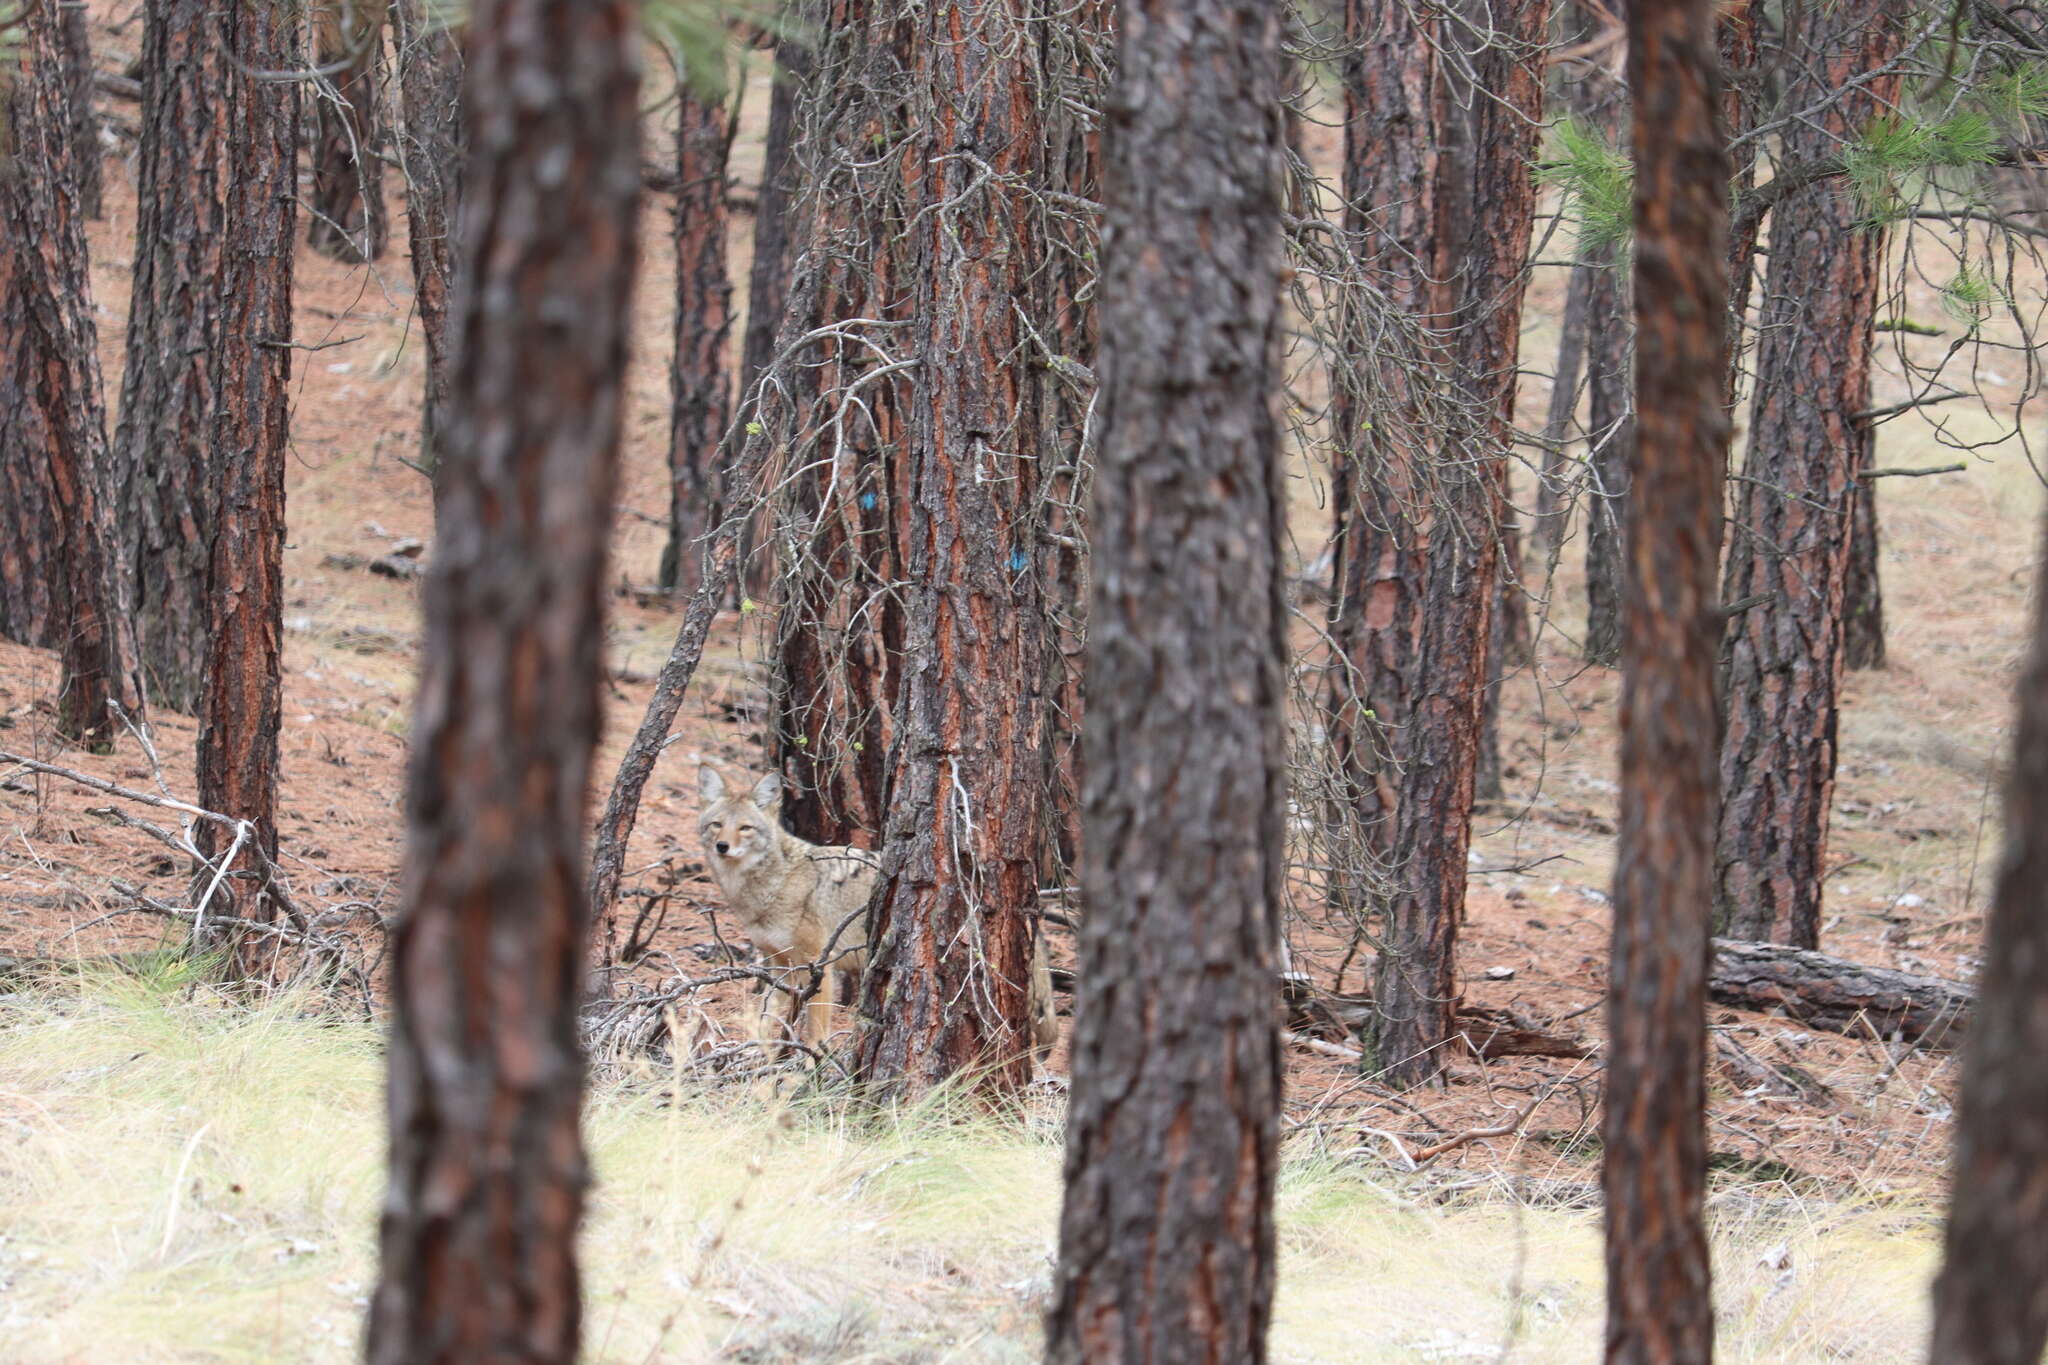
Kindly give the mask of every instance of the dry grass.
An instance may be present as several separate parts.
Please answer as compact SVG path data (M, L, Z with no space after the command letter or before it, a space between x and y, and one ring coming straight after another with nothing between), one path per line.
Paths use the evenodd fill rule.
M170 967L161 978L34 987L0 1004L0 1339L17 1362L318 1361L351 1359L370 1275L382 1138L378 1037L371 1026L225 1005ZM827 1105L791 1106L764 1096L686 1091L643 1073L599 1084L587 1120L598 1177L585 1243L590 1361L1018 1362L1034 1359L1057 1210L1058 1126L1049 1108L1007 1124L928 1112L861 1126ZM1280 1199L1284 1264L1274 1350L1277 1361L1594 1360L1602 1314L1596 1216L1486 1196L1440 1205L1422 1178L1302 1149L1289 1155ZM1898 1206L1831 1206L1727 1189L1717 1196L1722 1359L1739 1362L1916 1360L1935 1233L1923 1209Z

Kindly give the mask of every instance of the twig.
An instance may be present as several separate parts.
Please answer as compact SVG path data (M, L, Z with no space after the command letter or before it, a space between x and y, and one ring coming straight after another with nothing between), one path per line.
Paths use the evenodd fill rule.
M249 821L239 821L236 826L234 839L226 854L214 866L212 878L205 892L194 907L193 940L199 941L203 933L207 909L240 852L255 828Z
M1533 1098L1521 1111L1502 1124L1488 1127L1471 1129L1415 1152L1412 1159L1417 1166L1477 1140L1512 1135L1525 1123L1550 1092L1546 1089Z
M1364 1054L1357 1049L1300 1034L1289 1030L1280 1030L1280 1037L1284 1045L1298 1046L1321 1055L1351 1061L1362 1061Z
M25 757L10 751L0 750L0 763L12 763L24 770L60 777L102 792L156 807L175 810L232 828L242 823L234 818L186 803L167 796L159 797L95 777L79 771Z
M1892 477L1919 477L1959 472L1965 472L1968 467L1965 463L1959 462L1954 464L1932 467L1907 467L1879 468L1860 471L1858 477L1867 480Z

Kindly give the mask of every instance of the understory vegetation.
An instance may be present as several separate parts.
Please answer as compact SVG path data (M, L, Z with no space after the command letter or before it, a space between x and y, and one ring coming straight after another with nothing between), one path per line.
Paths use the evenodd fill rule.
M289 997L254 1010L220 996L181 963L153 975L92 975L13 985L0 1010L0 1335L13 1362L336 1361L355 1358L383 1177L382 1058L375 1026L326 1016ZM889 1119L857 1119L832 1099L690 1086L681 1105L675 1078L644 1068L598 1076L586 1112L596 1185L584 1238L587 1361L1018 1362L1037 1359L1059 1196L1058 1106L1044 1093L1009 1121L973 1117L939 1099ZM1533 1205L1498 1183L1403 1173L1334 1148L1326 1138L1287 1147L1278 1201L1281 1249L1274 1360L1585 1362L1596 1355L1602 1305L1597 1211ZM1924 1338L1926 1292L1939 1241L1932 1206L1918 1201L1830 1203L1744 1179L1717 1184L1712 1200L1721 1360L1741 1362L1905 1361Z

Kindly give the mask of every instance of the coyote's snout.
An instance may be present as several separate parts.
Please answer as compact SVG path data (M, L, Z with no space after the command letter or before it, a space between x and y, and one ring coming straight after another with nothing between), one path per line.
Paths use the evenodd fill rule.
M814 845L780 827L781 777L772 773L760 778L746 796L729 794L725 778L708 764L700 769L700 791L705 804L699 823L705 861L735 917L771 967L786 970L829 959L830 966L807 1010L805 1033L814 1041L827 1037L838 970L857 974L867 963L867 929L861 915L876 886L881 866L876 854L856 847ZM1043 941L1035 936L1030 989L1034 1040L1042 1056L1058 1035Z

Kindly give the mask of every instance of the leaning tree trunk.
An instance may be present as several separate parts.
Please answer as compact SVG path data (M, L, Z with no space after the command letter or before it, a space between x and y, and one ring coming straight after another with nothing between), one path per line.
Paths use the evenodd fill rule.
M108 703L124 699L124 655L104 496L108 452L84 221L88 213L76 141L68 135L73 85L59 0L32 0L17 14L8 49L0 55L14 69L0 72L0 636L59 651L58 716L61 735L100 748L116 723Z
M134 265L119 419L107 487L115 502L118 581L136 627L139 670L148 701L185 713L197 713L206 677L208 549L212 536L208 470L215 380L209 367L216 351L223 258L223 169L227 110L221 95L230 76L219 35L219 7L208 0L148 0L144 12Z
M724 91L679 91L679 119L676 137L678 186L675 207L676 285L671 390L669 536L659 564L660 586L694 593L701 576L704 537L726 514L719 484L718 455L732 413L726 349L731 324L730 287L726 263L727 214L726 187L728 154L734 130Z
M577 1357L581 1303L574 1247L588 1175L578 1128L583 1074L577 1027L584 931L583 845L589 765L599 729L606 593L603 585L629 333L638 186L637 4L479 0L473 19L463 123L471 158L461 252L477 269L458 300L442 480L444 512L426 598L426 642L411 762L405 904L393 952L389 1177L380 1232L382 1265L367 1328L371 1363L509 1360L566 1365Z
M225 57L218 97L225 129L219 324L207 365L215 387L207 480L211 504L206 589L206 675L197 752L198 803L249 825L247 836L272 861L277 851L285 478L296 208L298 88L254 73L293 69L299 49L289 11L259 2L218 10L215 26ZM209 939L230 952L229 973L240 980L280 979L280 939L238 925ZM275 918L275 906L257 889L227 901L240 920L262 923ZM215 822L201 821L195 831L196 847L208 859L223 854L232 838ZM231 866L248 870L260 861L246 854Z
M1608 1077L1602 1123L1608 1301L1605 1360L1612 1365L1703 1365L1712 1358L1713 1324L1704 1215L1706 987L1717 778L1716 677L1720 617L1715 592L1722 523L1722 481L1731 426L1724 406L1727 152L1717 121L1718 79L1711 0L1636 0L1630 24L1628 61L1636 148L1634 296L1640 346L1635 381L1639 441L1632 446L1621 730L1621 818L1608 989Z
M81 2L62 4L63 47L72 143L72 168L77 181L80 209L88 218L101 218L103 210L102 152L96 108L96 84L86 4Z
M2034 634L2027 666L2020 682L2013 762L2005 800L2005 843L1989 921L1980 996L1964 1054L1943 1268L1934 1288L1934 1329L1929 1360L1948 1365L2033 1365L2048 1345L2048 1070L2040 1062L2048 1047L2048 547L2035 590Z
M1823 182L1785 198L1773 209L1749 452L1737 493L1723 598L1748 605L1729 624L1716 908L1720 933L1808 947L1817 947L1834 775L1850 540L1865 426L1857 416L1869 406L1871 341L1883 265L1883 238L1844 184ZM1808 9L1803 43L1811 55L1786 93L1787 107L1800 109L1885 65L1902 40L1889 0L1862 0L1845 6ZM1796 162L1828 157L1892 104L1900 83L1896 71L1841 94L1820 113L1785 128L1784 156Z
M905 663L888 791L885 874L876 895L854 1068L869 1085L911 1099L956 1076L992 1090L1018 1089L1030 1079L1032 1034L1027 1000L1039 854L1044 624L1036 561L1040 463L1036 456L1038 382L1028 329L1046 259L1045 229L1037 198L1046 178L1043 54L1035 34L1050 15L1033 0L956 0L928 10L910 44L909 95L930 133L905 141L901 163L913 212L903 252L918 369L893 499L903 520Z
M314 177L309 202L309 245L324 255L353 265L381 258L388 242L388 222L376 144L381 136L379 77L388 0L320 0L312 11L318 64L334 74L313 87L316 134L309 149Z
M1090 616L1082 934L1059 1258L1047 1331L1049 1363L1219 1361L1263 1365L1274 1283L1273 1199L1281 1077L1275 990L1284 872L1286 636L1281 559L1285 533L1277 428L1280 244L1280 9L1257 0L1134 0L1120 7L1119 73L1106 117L1102 310L1104 424L1094 498L1095 558Z
M1390 866L1395 869L1374 993L1380 1014L1369 1040L1378 1064L1400 1083L1416 1084L1436 1076L1454 1029L1456 936L1463 914L1474 784L1515 394L1522 277L1535 206L1530 166L1542 86L1530 53L1539 50L1549 0L1517 0L1465 16L1493 26L1497 39L1467 67L1435 69L1444 101L1439 122L1412 131L1443 143L1435 178L1434 278L1458 286L1437 315L1451 323L1444 374L1454 399L1444 405L1420 573L1419 623L1406 692L1411 698L1394 805Z
M463 59L455 34L446 27L445 16L433 0L397 0L392 12L405 129L400 144L406 184L406 205L411 262L415 285L414 303L423 342L425 372L421 410L421 465L430 471L438 468L439 433L445 423L448 377L447 317L455 273L453 246L462 176L460 110Z

